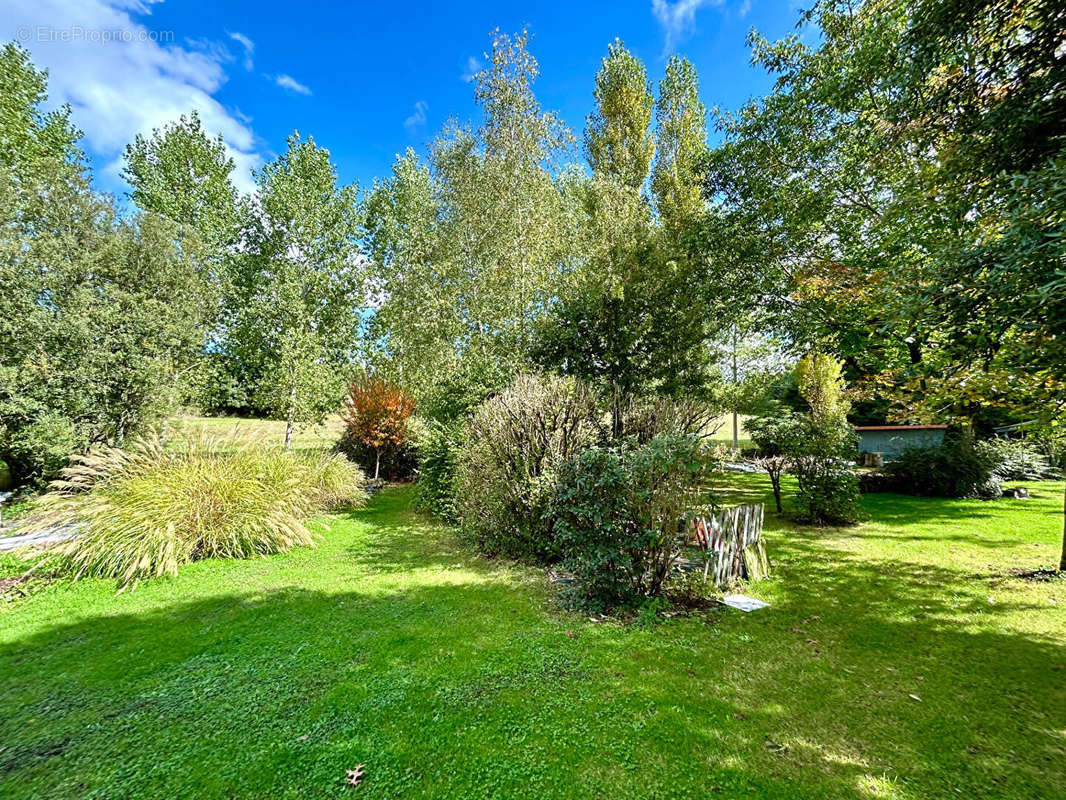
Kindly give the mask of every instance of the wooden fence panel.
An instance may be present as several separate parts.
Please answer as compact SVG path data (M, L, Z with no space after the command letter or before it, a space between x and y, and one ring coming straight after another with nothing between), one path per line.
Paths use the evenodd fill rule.
M727 508L712 516L695 518L689 524L689 539L704 551L704 577L713 577L716 586L722 587L740 578L764 578L768 565L762 534L765 509L764 503Z

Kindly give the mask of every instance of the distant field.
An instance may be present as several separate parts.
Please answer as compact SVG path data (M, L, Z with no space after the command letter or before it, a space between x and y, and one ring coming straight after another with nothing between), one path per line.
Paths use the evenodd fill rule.
M171 424L178 435L194 438L204 435L210 437L250 437L261 438L270 443L283 443L285 425L284 421L233 417L182 416L172 420ZM339 438L345 425L340 415L331 415L322 426L298 427L295 433L293 446L297 449L325 449L331 447ZM732 424L730 415L724 415L711 424L718 427L711 438L715 441L729 444L732 440ZM742 449L753 447L744 425L747 417L741 416L739 420L739 445Z
M720 417L713 424L719 426L712 438L717 441L732 444L732 416L727 414ZM741 415L738 419L739 423L738 430L738 441L740 449L750 448L754 446L748 435L745 427L745 423L748 417Z
M224 439L231 437L243 440L247 438L261 439L267 443L282 445L286 426L283 421L234 417L217 417L183 416L171 421L176 437L197 438L201 436ZM298 426L293 436L293 448L301 450L328 449L339 439L344 427L342 418L338 415L332 415L320 426Z

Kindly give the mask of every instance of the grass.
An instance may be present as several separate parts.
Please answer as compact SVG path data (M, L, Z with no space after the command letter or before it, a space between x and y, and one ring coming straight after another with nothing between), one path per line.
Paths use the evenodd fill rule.
M182 416L173 419L174 436L187 438L194 441L202 437L249 439L263 439L274 446L284 443L285 421L275 420L229 417ZM298 426L294 432L292 447L296 450L310 451L331 448L341 436L344 426L342 418L338 415L330 415L321 426Z
M645 627L601 621L562 610L541 571L476 558L458 543L453 531L411 511L410 489L386 489L366 509L335 517L318 548L240 562L203 561L116 598L110 581L53 584L0 613L0 796L7 798L674 798L1062 798L1066 789L1066 582L1027 583L1011 571L1051 564L1061 536L1061 483L1040 483L1029 500L943 501L883 495L865 497L872 522L844 531L803 528L767 518L775 578L748 588L772 607L749 615L725 609ZM731 477L733 499L767 499L762 476ZM367 777L358 789L345 786L345 770L363 763Z

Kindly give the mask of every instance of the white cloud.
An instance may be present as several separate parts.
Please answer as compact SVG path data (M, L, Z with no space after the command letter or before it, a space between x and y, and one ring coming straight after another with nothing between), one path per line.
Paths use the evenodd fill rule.
M667 52L672 51L676 44L693 31L696 12L701 8L707 6L717 7L722 5L725 0L672 0L652 0L652 14L663 29L665 40L663 49Z
M420 101L415 102L413 112L404 122L404 126L410 131L425 125L427 119L426 114L429 105L424 101Z
M253 59L254 47L254 43L250 38L239 32L229 32L228 34L231 39L237 42L242 46L244 53L243 65L246 70L251 71L254 66Z
M278 74L275 78L276 84L281 87L294 92L305 95L311 95L312 93L310 88L300 83L290 76L286 74Z
M36 66L49 68L49 103L71 105L74 123L84 132L86 147L100 160L100 175L110 190L119 192L125 189L118 178L124 148L138 133L145 134L196 109L207 131L222 134L235 165L234 182L242 192L253 187L250 170L261 166L260 141L249 126L213 97L227 80L223 65L227 60L218 50L177 45L174 32L150 28L132 18L130 13L147 14L149 5L128 0L38 0L33 3L6 3L0 29L2 39L16 39L29 50Z
M462 80L468 83L473 81L476 73L482 70L483 65L479 59L471 56L467 60L466 68L462 74Z

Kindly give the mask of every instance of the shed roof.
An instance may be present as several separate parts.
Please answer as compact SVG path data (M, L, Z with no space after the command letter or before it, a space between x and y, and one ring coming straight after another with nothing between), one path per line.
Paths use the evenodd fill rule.
M947 429L948 425L944 424L929 424L927 425L889 425L867 426L854 426L854 431L894 431L917 430L940 430Z

